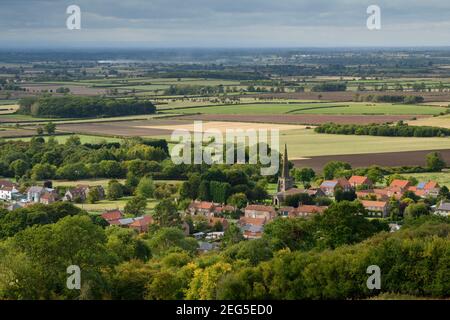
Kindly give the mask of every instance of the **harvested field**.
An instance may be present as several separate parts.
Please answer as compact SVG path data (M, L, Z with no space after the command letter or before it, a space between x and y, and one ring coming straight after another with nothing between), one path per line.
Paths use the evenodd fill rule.
M326 100L338 102L349 102L354 100L354 96L357 92L352 91L346 91L344 92L309 92L287 93L268 93L252 95L252 97L258 97L266 99L272 98L275 99L302 99L311 100L318 99L318 96L321 95L321 100ZM425 102L433 102L450 101L450 92L415 92L407 91L403 92L389 91L384 92L372 91L365 91L363 92L358 92L362 96L363 97L369 95L399 95L403 96L412 95L423 96Z
M237 122L231 122L211 121L209 122L203 122L201 128L198 130L194 127L194 123L184 124L158 125L142 126L138 126L138 128L154 129L177 130L187 130L191 132L202 132L213 129L218 130L223 133L228 129L237 130L235 129L247 130L251 129L255 130L264 129L268 130L270 129L274 129L282 131L298 129L304 129L306 126L286 124L276 125L264 123Z
M296 168L297 167L310 167L317 171L321 171L328 161L342 161L350 163L354 168L363 167L367 167L372 165L387 166L413 166L418 165L425 166L425 158L428 153L436 151L441 153L444 159L448 163L450 163L450 149L445 149L443 150L426 150L402 152L377 153L363 154L341 155L320 156L304 159L292 160Z
M430 116L423 115L419 116L415 115L316 115L312 114L280 115L249 115L217 114L202 114L200 115L189 115L175 118L177 119L192 120L215 121L232 121L255 122L268 123L291 124L316 125L331 122L339 124L364 124L377 123L396 122L402 120L407 120L415 118L427 118Z
M17 137L21 137L32 136L36 134L36 130L14 129L16 128L0 128L0 138L7 138L12 137L10 138Z
M436 117L424 118L412 121L409 121L408 124L414 126L433 126L437 127L448 128L450 129L450 115L446 115L444 116Z
M174 120L145 120L141 121L131 121L109 122L88 123L68 124L62 124L58 125L58 130L61 131L86 134L116 136L156 136L171 135L173 129L161 128L157 128L157 126L168 126L170 127L176 125L184 125L192 123L192 121Z

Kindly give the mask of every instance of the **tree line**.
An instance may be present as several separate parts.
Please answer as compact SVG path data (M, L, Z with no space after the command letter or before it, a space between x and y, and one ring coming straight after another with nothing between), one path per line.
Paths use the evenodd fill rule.
M385 124L370 124L366 125L360 124L345 124L327 123L319 125L315 128L315 132L319 133L330 134L357 135L384 136L414 137L446 137L450 136L450 129L438 127L426 126L410 126L401 122L395 125Z
M134 99L117 99L97 97L86 97L66 96L62 97L44 96L33 98L24 98L19 100L19 113L36 117L61 118L79 118L102 117L124 116L128 115L151 114L156 113L156 107L149 101L145 101Z

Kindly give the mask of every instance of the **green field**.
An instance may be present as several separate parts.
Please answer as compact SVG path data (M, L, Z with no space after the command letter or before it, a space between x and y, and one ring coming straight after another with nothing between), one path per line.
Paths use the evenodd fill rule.
M94 204L85 203L81 204L74 204L78 207L89 212L96 213L100 213L109 210L118 209L123 210L125 206L127 201L131 199L131 197L125 197L118 200L113 201L109 200L101 200ZM146 213L150 213L156 205L158 201L151 199L147 203Z
M423 138L401 137L385 137L365 136L343 135L317 134L312 130L300 129L298 130L283 131L280 135L281 144L287 144L289 149L289 155L292 159L296 158L316 156L327 155L363 154L367 153L390 152L412 151L419 150L429 150L446 149L450 148L450 138Z
M410 176L415 178L421 181L428 182L426 181L432 180L437 182L442 186L446 186L450 188L450 172L449 170L438 173L421 173L409 174L405 174L405 176L410 177Z
M100 136L84 135L76 135L79 137L82 144L87 143L92 143L92 144L104 142L120 142L123 140L118 138ZM60 143L65 143L67 140L71 135L64 135L60 136L54 136L55 140L59 142ZM26 138L8 138L4 140L13 140L30 141L32 137L28 137ZM48 140L48 136L43 138L47 141Z
M249 104L229 105L181 109L177 109L177 112L190 113L219 114L318 114L337 115L341 114L346 115L363 115L363 114L378 115L437 115L448 110L444 107L416 105L371 104L363 103L309 103L289 104L285 103L267 104Z

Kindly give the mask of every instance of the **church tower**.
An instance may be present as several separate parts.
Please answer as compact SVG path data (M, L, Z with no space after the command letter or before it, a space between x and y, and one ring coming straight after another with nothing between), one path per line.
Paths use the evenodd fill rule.
M292 188L294 184L293 178L290 175L289 170L289 166L287 148L286 143L285 146L285 150L283 156L281 168L281 174L279 175L278 182L278 189L277 187L278 192L284 192Z

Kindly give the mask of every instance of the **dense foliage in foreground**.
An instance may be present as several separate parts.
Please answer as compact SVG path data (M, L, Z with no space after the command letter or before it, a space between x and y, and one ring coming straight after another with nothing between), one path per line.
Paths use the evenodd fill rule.
M94 97L86 97L68 96L60 97L45 96L37 98L26 98L19 101L20 107L19 112L22 114L31 115L35 117L60 118L79 118L108 117L132 115L147 114L152 114L156 112L155 106L149 101L143 101L135 99L117 99Z
M370 297L385 293L433 297L448 297L450 293L450 224L448 218L425 216L408 219L402 229L395 233L386 233L386 225L376 220L370 221L355 214L357 204L344 201L331 207L325 214L312 219L291 219L279 218L268 224L263 239L243 241L238 228L231 226L227 231L220 251L199 255L197 251L197 241L184 235L178 226L152 226L148 233L139 235L132 230L115 226L104 228L101 222L85 213L62 208L67 212L65 217L55 217L44 223L29 224L0 242L0 299L256 299L357 299ZM80 266L82 281L81 291L66 289L67 267L74 264ZM365 284L369 275L366 271L369 265L378 265L381 269L381 290L370 291ZM25 213L32 218L33 208ZM44 206L37 206L37 211L45 210Z

